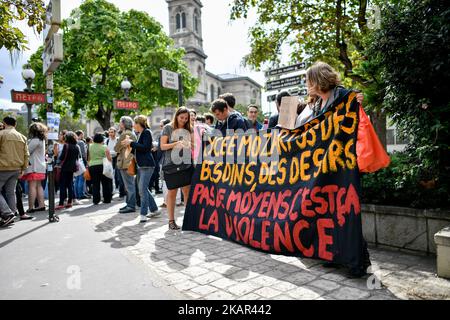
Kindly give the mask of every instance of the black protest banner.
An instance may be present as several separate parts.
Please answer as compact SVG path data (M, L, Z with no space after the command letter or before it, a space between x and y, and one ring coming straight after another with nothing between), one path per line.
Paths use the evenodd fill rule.
M284 130L262 131L256 134L246 134L211 138L204 152L205 159L197 167L193 178L189 202L184 216L183 230L196 231L230 240L265 252L315 258L356 267L363 265L363 244L360 201L360 183L356 155L356 145L359 107L354 92L347 92L342 98L338 99L326 113L295 130ZM246 160L239 162L239 157ZM267 157L273 157L266 162Z

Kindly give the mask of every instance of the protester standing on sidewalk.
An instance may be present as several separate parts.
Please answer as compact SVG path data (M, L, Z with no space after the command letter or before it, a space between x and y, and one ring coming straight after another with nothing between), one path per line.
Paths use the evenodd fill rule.
M239 113L230 110L226 101L220 98L212 101L211 111L215 116L218 121L217 121L216 125L216 129L220 130L223 136L225 137L229 130L233 130L232 133L236 130L240 129L246 132L247 128L247 125L243 117Z
M161 149L163 152L163 157L162 168L166 184L168 189L167 204L169 219L169 230L176 230L180 229L175 220L174 214L176 196L179 188L183 191L185 202L187 204L193 171L192 159L187 163L175 163L172 155L180 155L191 158L192 154L193 138L193 133L190 124L190 114L188 109L184 107L180 107L176 112L172 122L166 125L163 130L161 138Z
M94 137L93 142L89 147L89 156L88 160L89 166L89 172L91 176L93 197L93 204L98 205L101 199L100 192L100 184L102 189L103 195L103 203L107 204L111 203L112 197L112 180L104 175L103 174L103 161L105 158L109 161L113 161L111 155L107 147L104 143L104 135L100 133L96 133Z
M257 121L257 118L259 109L257 105L252 104L247 107L247 117L246 121L248 129L253 129L257 131L261 130L263 126L260 122Z
M136 202L136 198L135 177L127 172L133 156L131 153L127 157L126 153L127 147L121 143L128 138L134 142L138 139L137 138L133 131L133 122L132 118L127 116L122 116L119 123L120 131L120 136L118 141L115 147L115 151L117 155L117 168L124 184L125 189L126 193L126 205L118 211L121 213L128 213L135 212Z
M29 208L26 213L38 212L46 210L44 199L44 190L41 182L46 179L46 161L45 154L47 134L47 127L41 123L32 123L29 130L30 139L28 143L28 147L30 155L29 163L30 165L21 178L22 181L27 181L29 185L28 192L28 198ZM36 198L38 202L38 207L35 209L35 202Z
M88 197L86 193L86 182L84 178L84 175L80 175L75 178L75 195L78 200L87 199ZM77 138L77 145L79 146L81 153L82 160L85 166L86 168L88 164L87 161L87 145L85 141L84 140L84 133L81 129L80 130L76 131Z
M4 130L0 130L0 191L4 186L6 199L0 192L0 209L1 219L0 226L6 226L14 222L15 214L17 210L15 195L15 191L19 176L26 170L29 164L29 154L26 137L21 134L15 129L17 121L14 117L8 116L3 119Z
M76 136L74 132L69 131L65 135L65 143L62 149L61 155L58 160L60 164L61 168L60 177L60 196L59 205L54 209L59 210L66 208L71 208L73 204L73 200L75 199L74 189L73 186L74 174L77 169L76 161L81 157L81 152L77 144L77 140ZM67 204L65 205L66 198L68 198Z
M120 177L120 172L117 168L117 157L118 155L115 149L116 146L118 141L116 128L112 127L111 127L108 132L108 137L106 140L106 144L112 158L112 163L114 171L114 188L112 187L113 192L114 194L114 189L119 189L119 198L124 198L125 196L125 189L123 185L122 180Z
M147 123L148 121L147 116L141 115L134 118L134 128L138 135L138 142L133 142L130 138L126 138L121 144L126 147L131 146L137 165L138 183L138 187L141 199L140 215L141 213L140 222L146 222L148 218L155 217L161 214L152 195L149 190L149 186L150 180L155 169L155 162L151 153L153 145L152 135Z

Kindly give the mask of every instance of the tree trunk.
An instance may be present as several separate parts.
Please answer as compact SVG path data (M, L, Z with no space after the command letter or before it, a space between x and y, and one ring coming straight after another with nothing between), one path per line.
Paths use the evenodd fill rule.
M371 112L370 113L370 117L373 124L375 130L385 150L387 150L387 120L386 116L383 112L379 111L373 111Z
M109 109L108 108L105 112L102 107L99 107L98 111L95 116L96 121L97 120L104 130L108 130L111 126L111 110Z

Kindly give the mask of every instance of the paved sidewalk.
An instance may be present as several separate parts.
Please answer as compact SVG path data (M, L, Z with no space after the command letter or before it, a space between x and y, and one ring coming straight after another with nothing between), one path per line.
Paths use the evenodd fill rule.
M167 285L172 286L188 299L371 299L450 299L450 281L436 277L435 258L418 256L403 253L372 248L370 250L374 274L362 279L348 279L344 270L340 270L323 268L321 261L299 258L266 254L214 237L192 232L169 231L167 214L154 218L145 224L139 224L137 214L116 214L121 204L117 204L107 212L99 212L89 216L97 232L108 235L107 242L111 248L120 249L124 248L141 260L149 269L151 273L157 274ZM183 207L177 211L177 224L182 225ZM162 197L157 197L157 203L162 204Z
M61 219L59 223L48 223L48 213L35 213L36 219L32 221L20 221L7 228L0 228L0 240L1 264L3 275L0 279L0 300L16 299L50 300L59 299L67 300L72 299L118 299L122 300L133 299L177 299L181 296L172 288L159 281L142 262L126 250L112 250L104 241L106 235L94 232L91 222L86 216L89 211L93 212L93 206L77 207L66 213L60 215ZM99 206L94 209L100 214L109 212L107 207Z

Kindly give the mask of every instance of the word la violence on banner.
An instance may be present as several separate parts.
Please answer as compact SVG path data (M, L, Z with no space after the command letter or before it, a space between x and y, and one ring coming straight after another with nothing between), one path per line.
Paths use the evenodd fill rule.
M362 234L360 198L360 183L356 155L356 135L359 111L354 92L349 91L334 103L330 110L301 127L291 130L261 131L255 134L244 134L224 137L210 138L203 152L204 158L202 164L197 166L191 186L190 197L184 219L183 230L196 231L230 240L264 252L320 259L355 267L362 267L365 249ZM255 157L258 153L278 154L278 161L263 161ZM235 158L245 157L245 161L237 164L229 159L230 155ZM218 157L216 161L207 160L211 155Z
M115 100L117 99L113 100L114 109L125 110L138 110L139 108L139 104L137 101L119 100Z

